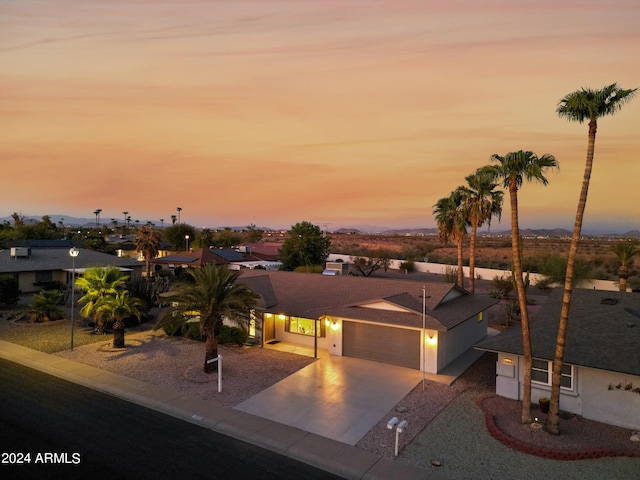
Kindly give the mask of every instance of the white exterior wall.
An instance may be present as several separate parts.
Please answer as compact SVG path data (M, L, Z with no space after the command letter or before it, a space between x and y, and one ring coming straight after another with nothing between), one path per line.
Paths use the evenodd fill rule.
M487 312L482 313L482 320L478 321L477 316L472 317L453 329L446 332L440 332L438 346L439 355L438 356L438 371L442 370L446 366L487 336Z
M594 289L600 290L619 291L618 283L614 281L598 280L593 280L586 280L580 283L576 288ZM414 262L415 266L417 272L437 274L444 274L447 268L458 267L455 265L450 265L427 262ZM496 276L511 275L511 271L475 267L475 273L476 277L485 280L493 280ZM335 261L340 258L345 262L350 262L350 255L334 254L330 254L327 261ZM544 277L540 274L530 273L530 281L533 286ZM404 260L391 259L390 268L395 269L399 269L401 264ZM469 267L464 265L463 269L465 277L468 278L469 274Z
M569 412L576 414L588 419L608 424L636 430L640 430L640 393L634 392L636 388L640 389L640 377L622 374L584 367L574 367L573 390L561 389L560 404L560 409ZM521 400L524 371L524 360L521 356L499 353L496 368L496 395L516 400ZM532 383L532 402L537 403L540 397L551 397L551 387ZM631 385L630 390L625 390L626 385ZM615 388L618 384L622 385L620 389Z

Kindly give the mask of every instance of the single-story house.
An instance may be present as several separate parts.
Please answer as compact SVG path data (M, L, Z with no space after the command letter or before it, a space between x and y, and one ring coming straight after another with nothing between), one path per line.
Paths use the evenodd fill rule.
M144 264L133 259L121 258L111 255L84 249L78 249L79 253L73 260L68 251L73 246L69 241L62 241L27 241L21 246L16 246L0 250L0 274L13 274L18 281L20 290L25 293L36 292L44 285L54 282L65 284L70 283L74 265L76 275L80 275L86 268L113 266L120 267L123 271L130 272L133 277L140 276Z
M213 248L202 248L193 250L176 253L153 259L151 263L155 265L160 265L167 268L173 268L178 267L187 268L191 267L195 268L205 265L226 265L230 269L236 269L247 268L252 269L257 267L267 269L277 269L281 263L276 261L264 260L253 255L250 250L248 251L240 249L228 248L221 249Z
M334 276L278 271L244 270L239 280L261 296L256 313L256 342L263 344L284 341L323 349L334 355L349 356L412 368L431 373L439 372L487 335L487 309L498 301L486 296L476 296L450 283L426 283L408 280L347 276Z
M565 348L560 401L561 410L581 415L585 418L628 428L640 429L640 295L636 293L574 289L572 296ZM563 288L556 288L531 321L531 334L533 357L532 384L532 401L537 402L540 397L550 397L551 377L563 292ZM496 368L496 394L516 400L522 400L524 364L521 328L514 329L479 343L476 348L499 353Z

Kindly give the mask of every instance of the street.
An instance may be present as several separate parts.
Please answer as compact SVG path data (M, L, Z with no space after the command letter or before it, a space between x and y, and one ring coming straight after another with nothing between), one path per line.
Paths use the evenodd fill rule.
M300 462L157 412L5 360L0 358L0 474L2 478L128 479L172 479L176 478L237 479L327 479L340 478Z

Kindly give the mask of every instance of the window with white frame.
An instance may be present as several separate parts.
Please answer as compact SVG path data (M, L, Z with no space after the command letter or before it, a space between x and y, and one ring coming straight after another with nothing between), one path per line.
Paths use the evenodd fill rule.
M532 371L531 376L532 382L545 385L551 386L552 381L551 376L552 376L553 362L539 359L532 359ZM564 389L573 390L573 379L574 375L573 366L571 365L564 364L562 369L560 386Z

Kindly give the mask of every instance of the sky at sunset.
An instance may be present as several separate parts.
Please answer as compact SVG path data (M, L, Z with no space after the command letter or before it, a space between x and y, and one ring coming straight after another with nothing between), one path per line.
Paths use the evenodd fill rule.
M284 228L305 220L334 229L344 226L371 225L414 228L435 227L432 207L492 156L522 149L556 155L561 169L548 175L549 185L525 184L519 194L521 228L572 228L586 156L588 126L560 119L554 111L561 97L582 87L598 88L616 82L623 88L640 87L640 2L636 0L585 1L275 0L232 1L108 0L0 0L0 218L17 211L26 216L63 214L91 218L98 207L103 221L122 218L125 210L135 219L167 223L181 206L181 221L200 227L255 225ZM621 232L640 228L640 95L615 115L600 119L584 229ZM491 230L510 228L508 199L499 225L495 220Z

